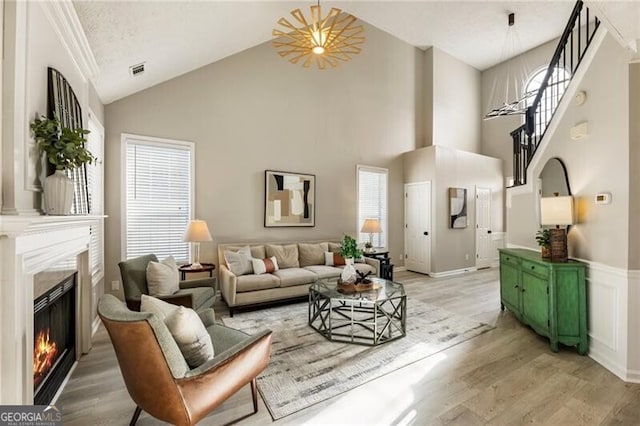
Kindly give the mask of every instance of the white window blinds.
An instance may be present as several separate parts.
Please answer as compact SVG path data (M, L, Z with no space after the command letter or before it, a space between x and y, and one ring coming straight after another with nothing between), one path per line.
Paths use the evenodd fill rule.
M382 228L382 232L378 234L373 234L373 247L387 247L387 191L388 169L365 166L357 166L358 208L358 222L357 227L359 243L369 242L369 233L361 233L360 230L365 219L378 219Z
M102 126L98 123L90 116L88 122L88 129L90 132L87 138L86 148L97 158L97 162L86 166L89 209L89 213L93 215L103 215L103 209L104 189L103 180L104 150L104 135ZM90 230L91 234L90 243L90 271L92 275L101 275L104 271L104 236L103 219L98 223L91 225Z
M192 196L193 144L178 141L172 142L142 139L131 136L125 136L126 163L125 172L126 198L125 213L126 221L124 235L125 259L153 253L162 259L170 255L180 262L188 262L190 253L188 244L182 241L184 232L191 216Z

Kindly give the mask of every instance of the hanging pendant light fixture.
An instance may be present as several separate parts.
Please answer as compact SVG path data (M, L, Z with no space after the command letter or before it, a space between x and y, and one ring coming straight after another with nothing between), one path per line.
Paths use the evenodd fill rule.
M321 7L318 0L318 5L310 6L311 12L310 23L299 8L290 12L297 22L298 27L283 17L277 21L286 30L274 29L271 34L276 38L273 42L273 46L277 49L280 56L284 58L288 58L290 62L296 64L301 61L305 69L315 63L319 69L325 70L327 66L336 67L340 61L349 61L353 55L359 54L361 50L360 46L365 42L363 25L356 25L357 18L349 14L343 14L341 9L332 8L326 17L322 17Z
M520 41L515 25L515 13L508 13L508 27L502 52L501 63L505 63L506 71L504 75L497 75L495 76L489 100L489 108L493 108L483 116L485 120L502 116L525 114L527 105L527 100L536 95L536 91L528 93L519 94L526 81L527 76L526 73L528 69L523 54L516 55L516 48ZM502 90L497 90L499 82L503 83Z

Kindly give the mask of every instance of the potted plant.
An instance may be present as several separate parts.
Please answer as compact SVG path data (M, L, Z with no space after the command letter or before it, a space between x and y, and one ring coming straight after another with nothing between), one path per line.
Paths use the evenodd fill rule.
M30 126L38 148L45 153L48 163L56 168L54 173L46 177L44 183L45 213L53 215L66 215L70 213L73 199L74 188L72 180L66 176L65 170L73 170L86 164L95 162L96 158L85 148L86 138L90 131L80 128L74 129L63 127L57 118L51 119L43 116L34 120Z
M356 240L350 236L345 234L341 241L341 245L340 254L345 260L346 264L352 264L355 259L362 257L363 252L358 247Z
M551 251L550 247L551 237L551 231L548 229L540 229L536 234L535 240L541 248L541 255L543 259L551 258Z

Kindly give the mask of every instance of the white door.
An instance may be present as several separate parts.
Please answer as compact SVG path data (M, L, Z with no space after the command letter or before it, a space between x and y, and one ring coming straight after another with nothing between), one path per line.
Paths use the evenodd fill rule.
M426 274L430 273L431 247L431 182L421 182L417 183L405 184L405 266L407 270Z
M493 255L491 252L492 248L491 221L490 212L491 214L491 189L476 187L476 268L486 268L491 266Z

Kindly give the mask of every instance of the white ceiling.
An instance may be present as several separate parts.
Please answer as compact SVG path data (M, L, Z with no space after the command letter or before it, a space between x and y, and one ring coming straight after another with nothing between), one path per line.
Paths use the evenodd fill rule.
M280 17L289 15L290 10L300 6L308 16L308 5L315 3L302 1L93 1L82 0L73 2L100 69L94 80L96 88L104 103L108 103L262 43L271 39L271 31ZM574 4L572 1L534 1L525 2L503 1L337 1L323 2L327 6L338 7L412 45L422 48L434 46L479 69L484 70L504 60L508 12L516 12L517 54L557 37L562 31ZM142 76L130 77L129 66L146 61L146 71Z

